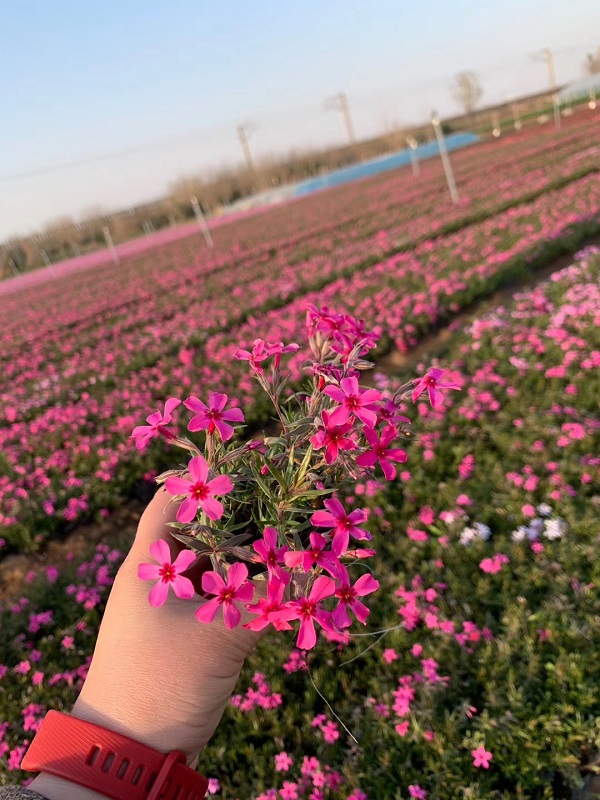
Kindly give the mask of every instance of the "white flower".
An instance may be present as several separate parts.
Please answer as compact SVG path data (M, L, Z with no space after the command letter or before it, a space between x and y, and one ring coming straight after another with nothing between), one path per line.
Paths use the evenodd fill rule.
M476 530L478 536L481 540L486 541L490 540L491 534L491 529L486 525L482 523L476 522L474 526Z
M528 528L522 525L512 532L512 539L517 542L520 542L524 540L528 537Z
M537 510L539 514L543 517L545 517L549 516L552 512L552 508L546 503L542 503L538 506Z
M547 539L552 540L560 539L566 531L566 522L560 518L546 519L545 526L544 535Z
M478 536L476 529L472 527L465 527L462 532L459 539L460 543L465 546L467 546Z

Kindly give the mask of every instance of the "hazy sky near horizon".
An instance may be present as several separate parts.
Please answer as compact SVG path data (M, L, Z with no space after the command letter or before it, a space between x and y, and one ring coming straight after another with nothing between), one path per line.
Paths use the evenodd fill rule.
M546 46L554 49L558 83L580 78L584 55L600 45L600 0L371 0L305 0L285 3L275 0L169 0L16 0L2 8L3 45L0 51L2 125L0 129L0 238L30 232L64 213L76 217L90 207L118 208L159 197L173 180L242 160L235 127L242 121L255 124L250 143L257 156L346 140L341 114L323 110L323 99L342 90L348 93L356 134L360 138L426 119L434 107L443 115L457 112L449 88L454 74L463 69L475 69L484 87L484 105L547 87L547 66L532 56Z

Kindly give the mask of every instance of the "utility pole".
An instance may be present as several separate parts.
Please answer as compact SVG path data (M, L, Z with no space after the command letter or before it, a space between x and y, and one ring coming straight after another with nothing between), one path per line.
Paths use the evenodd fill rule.
M354 129L347 96L345 92L341 92L325 101L324 106L325 110L333 110L340 111L343 115L349 141L350 145L355 144L355 138Z
M406 140L409 150L409 155L413 174L416 178L420 173L420 169L419 160L416 153L417 148L418 144L415 138L409 135Z
M103 234L114 265L119 263L119 258L108 225L103 228Z
M550 90L553 94L556 93L557 87L554 60L553 54L551 48L547 47L542 52L542 58L546 61L548 68L549 78L549 82Z
M213 242L211 234L202 211L198 200L196 196L192 196L190 200L194 213L201 229L206 243L209 248L213 248Z
M446 147L445 140L440 120L435 110L432 114L431 119L439 149L449 191L453 203L458 205L459 199L458 192L451 164Z
M254 174L256 174L256 168L248 141L248 133L251 127L243 124L238 126L237 130L238 136L249 170Z

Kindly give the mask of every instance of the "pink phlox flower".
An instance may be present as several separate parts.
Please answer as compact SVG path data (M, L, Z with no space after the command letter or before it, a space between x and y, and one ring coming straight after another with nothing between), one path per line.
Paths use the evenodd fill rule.
M255 631L261 630L269 624L273 624L276 630L290 630L292 626L284 619L278 618L277 614L284 610L283 597L286 584L278 580L272 576L267 582L267 598L259 598L255 604L249 605L245 608L250 612L258 616L250 622L243 625L243 627Z
M497 554L492 557L483 559L479 565L481 570L486 573L495 574L501 571L505 564L509 563L509 558L503 554Z
M298 796L298 784L294 782L288 781L284 781L282 788L279 789L279 793L282 800L297 800Z
M407 733L409 729L409 721L404 721L395 725L395 730L400 737L404 737Z
M287 603L285 609L275 617L287 621L294 619L300 619L300 627L296 645L299 649L306 650L312 649L316 643L315 621L328 630L333 630L330 613L321 608L320 603L325 599L333 595L335 591L335 581L325 576L321 576L316 579L308 596Z
M217 794L220 790L220 782L215 778L209 778L207 790L207 794L212 795Z
M270 356L268 349L264 340L258 338L253 341L253 347L251 351L243 349L239 349L235 352L234 357L239 360L245 360L249 361L250 367L256 372L260 374L263 372L260 361L261 362L265 360Z
M486 750L484 745L480 745L475 749L470 752L474 760L473 767L481 767L485 769L489 769L489 764L493 757L492 753Z
M195 396L191 396L184 401L184 406L196 414L190 421L187 429L193 432L207 429L207 433L212 434L217 430L223 442L231 439L234 434L234 429L228 422L244 423L244 415L241 409L236 407L225 409L228 398L227 394L212 392L209 396L209 405L207 406Z
M230 630L236 627L241 619L241 613L236 603L246 604L252 601L254 590L253 584L248 579L248 570L245 564L236 563L230 566L227 575L227 582L217 573L213 571L206 571L202 577L202 588L204 592L215 596L197 609L195 616L200 622L209 623L213 622L220 608L223 608L223 617L225 625Z
M393 480L396 476L396 470L390 462L403 463L407 461L407 456L404 450L396 448L388 448L392 441L397 437L398 433L397 429L391 425L387 425L382 431L380 437L378 437L376 431L368 426L364 428L364 435L371 448L359 456L356 460L357 465L361 466L370 467L374 466L378 459L382 468L384 475L387 480Z
M228 475L219 475L208 482L208 465L204 457L200 455L191 459L188 465L188 469L191 480L180 477L169 477L165 482L165 489L171 494L177 496L181 495L186 496L177 513L177 521L185 523L191 522L195 517L200 506L210 520L218 520L224 513L223 505L214 496L229 493L234 487Z
M310 776L316 772L320 767L320 762L316 757L312 757L304 756L302 764L300 769L302 776Z
M175 438L175 434L165 427L172 421L172 413L175 408L180 405L181 400L174 398L168 398L165 404L163 413L159 410L147 417L146 421L148 425L135 427L130 437L135 440L135 443L138 450L142 450L152 438L162 435L169 439Z
M356 444L353 435L347 435L352 431L353 423L349 421L342 424L334 424L332 421L332 415L325 410L321 414L323 425L310 439L311 443L317 451L325 446L325 460L328 465L338 460L339 451L348 451L356 449Z
M335 743L339 737L339 726L334 721L328 720L325 724L321 726L321 730L324 739L326 743L331 744Z
M352 586L348 571L344 566L340 565L337 576L338 584L334 594L339 600L338 604L332 613L332 621L339 628L345 628L351 626L351 620L347 611L352 611L359 622L365 624L370 612L368 608L356 598L365 596L379 589L379 582L368 573L362 575Z
M377 406L377 424L384 422L398 428L399 424L411 424L411 420L407 417L401 414L397 405L393 401L388 399L383 401L380 405Z
M194 593L194 588L192 582L181 574L187 570L196 559L195 554L188 550L181 551L173 562L168 542L160 539L150 545L149 551L152 558L156 560L157 564L143 563L138 566L138 578L142 580L156 580L157 582L149 594L149 601L152 606L159 607L163 605L167 598L169 587L173 589L176 596L183 599L191 599Z
M377 415L374 404L381 400L381 393L374 389L360 389L357 377L342 378L339 386L327 386L323 392L340 405L334 410L331 416L331 422L335 425L342 425L355 417L359 419L366 425L374 427L377 420Z
M452 389L456 390L461 389L459 385L450 381L439 381L444 371L437 368L431 368L427 374L418 380L412 394L413 404L423 392L427 391L432 408L438 408L443 402L444 397L440 389Z
M348 548L350 535L359 540L369 540L373 537L368 531L358 526L367 521L367 514L365 510L355 509L348 515L338 498L332 498L324 502L326 510L317 511L311 517L311 522L314 526L332 529L332 553L338 557L346 552Z
M293 760L284 750L274 756L275 762L275 767L276 771L282 771L287 772L293 764Z
M325 550L328 544L328 540L319 533L314 532L309 535L310 549L303 551L288 551L284 553L283 559L287 567L292 568L301 567L306 574L315 564L324 568L333 575L334 577L340 565L339 559L331 552Z
M382 656L384 660L388 665L397 660L398 656L397 652L392 648L386 648L383 653Z
M278 532L274 527L266 526L263 532L263 539L253 543L253 549L257 552L256 560L266 565L270 577L275 576L278 580L284 584L289 583L290 577L289 573L281 566L284 560L284 556L289 550L288 545L278 546Z
M273 355L276 355L275 366L279 366L280 357L283 353L294 352L299 349L299 345L294 343L284 346L282 342L271 344L261 339L254 339L252 351L241 349L237 350L233 357L239 360L248 360L252 369L260 375L263 371L261 362Z
M422 788L418 785L409 785L408 788L409 793L409 797L415 800L427 800L428 793Z

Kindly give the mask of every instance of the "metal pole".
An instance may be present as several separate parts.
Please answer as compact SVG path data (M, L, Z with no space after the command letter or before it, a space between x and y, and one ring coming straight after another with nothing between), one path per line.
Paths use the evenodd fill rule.
M214 245L211 235L197 198L194 195L191 199L192 207L201 229L208 247L212 248Z
M513 122L514 129L518 131L522 129L522 123L518 113L518 108L516 103L512 103L511 106L512 110Z
M406 141L409 149L409 153L413 174L416 177L420 175L420 165L419 160L417 156L416 151L418 144L415 138L411 136L412 137L408 137Z
M52 263L45 250L40 250L40 254L44 262L46 267L49 268L53 275L56 276L56 271Z
M596 108L596 95L595 88L590 89L590 100L588 104L589 109L591 110L595 110Z
M558 97L559 96L555 94L553 98L554 112L554 118L555 126L556 130L560 130L561 128L560 102Z
M250 150L245 125L240 125L237 129L238 136L249 170L256 175L256 167Z
M103 232L106 244L110 252L112 260L114 264L119 264L119 259L109 228L104 226Z
M432 123L436 137L445 174L449 190L453 203L458 204L459 197L453 172L446 146L441 124L436 112L432 112Z
M8 262L10 266L14 276L18 277L20 273L19 272L13 259L9 257Z
M355 143L355 135L351 116L347 96L343 91L339 96L340 105L344 118L349 140L351 145Z

